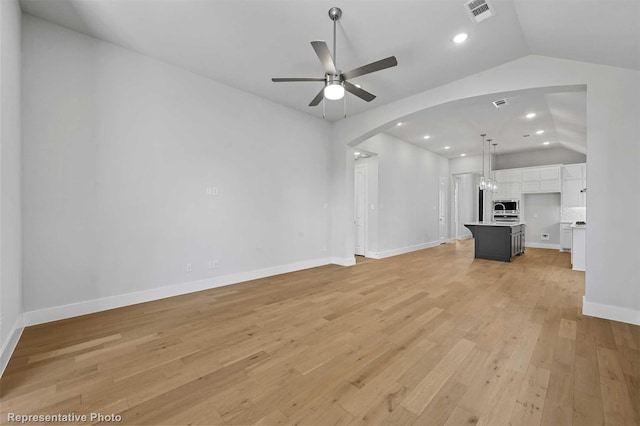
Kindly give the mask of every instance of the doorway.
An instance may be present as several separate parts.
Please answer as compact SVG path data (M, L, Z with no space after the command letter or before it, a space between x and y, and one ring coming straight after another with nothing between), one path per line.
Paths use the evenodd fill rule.
M354 223L355 241L354 254L357 255L364 256L366 252L366 240L367 220L366 216L367 210L367 164L355 164L354 183Z
M440 244L448 243L448 223L447 218L447 209L448 179L445 177L440 177L439 182L439 240Z

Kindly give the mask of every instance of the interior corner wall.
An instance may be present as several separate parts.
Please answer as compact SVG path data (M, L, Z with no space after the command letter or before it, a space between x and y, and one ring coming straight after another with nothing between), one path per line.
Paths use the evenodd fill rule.
M135 301L127 294L162 294L162 290L213 286L217 283L250 278L329 263L329 184L331 177L331 124L327 122L142 55L27 15L23 18L23 113L24 299L26 315L101 300Z
M455 206L455 194L452 195L451 219L450 221L453 225L453 237L457 239L466 239L472 237L472 233L468 228L464 227L464 223L478 221L478 211L477 207L478 199L478 180L477 175L470 173L464 173L452 175L453 185L452 193L454 191L456 181L458 185L458 229L456 229Z
M393 137L382 132L361 143L358 147L377 154L378 160L378 250L377 255L383 257L439 244L439 220L438 216L439 194L439 177L449 177L449 163L446 158Z
M499 154L495 156L495 170L499 170L515 168L541 166L553 164L574 164L587 162L586 155L562 147L543 149L521 152Z
M21 10L17 0L1 0L0 5L0 374L5 366L22 329L21 227L21 118L20 114L21 60Z

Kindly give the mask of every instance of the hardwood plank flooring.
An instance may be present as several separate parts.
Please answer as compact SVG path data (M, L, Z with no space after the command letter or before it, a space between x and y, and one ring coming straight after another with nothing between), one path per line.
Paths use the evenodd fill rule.
M534 248L509 263L473 259L473 240L466 240L381 260L359 258L353 267L326 266L26 328L0 383L0 424L7 424L8 414L119 414L123 424L178 425L289 425L378 425L640 425L640 327L581 315L584 274L570 269L570 254Z

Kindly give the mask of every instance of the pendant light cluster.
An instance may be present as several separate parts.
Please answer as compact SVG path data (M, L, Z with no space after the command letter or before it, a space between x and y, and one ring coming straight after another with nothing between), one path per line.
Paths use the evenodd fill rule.
M483 169L481 178L479 184L479 190L486 190L492 193L496 193L498 189L497 183L493 177L491 162L492 162L492 158L491 149L489 149L489 174L488 178L485 174L485 146L486 142L491 143L492 139L487 139L485 143L486 134L479 135L483 138L482 142L483 148L482 163ZM494 148L497 144L493 144Z

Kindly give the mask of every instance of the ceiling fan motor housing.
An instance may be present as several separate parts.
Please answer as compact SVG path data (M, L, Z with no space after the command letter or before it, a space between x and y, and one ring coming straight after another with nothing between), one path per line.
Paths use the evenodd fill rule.
M338 74L326 74L326 83L329 84L340 84L343 82L343 78L342 75Z

